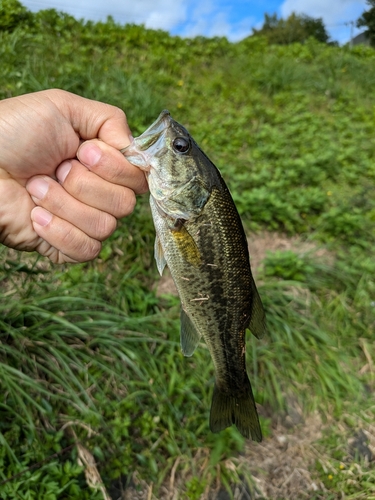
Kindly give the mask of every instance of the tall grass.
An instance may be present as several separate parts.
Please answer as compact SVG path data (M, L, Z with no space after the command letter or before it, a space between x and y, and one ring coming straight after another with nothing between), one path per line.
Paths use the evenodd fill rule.
M179 304L172 296L158 301L159 312L140 317L129 315L115 305L119 298L104 301L98 296L91 296L98 284L84 284L72 292L69 280L58 283L29 273L18 289L13 284L6 303L2 304L0 364L2 397L0 410L4 416L2 427L3 436L16 424L42 438L41 423L56 432L67 425L72 425L80 439L93 450L107 485L120 474L129 475L135 468L160 485L173 466L178 455L187 468L199 450L203 450L202 461L211 453L209 469L201 470L197 465L195 472L204 482L215 476L221 459L242 449L244 440L233 427L216 437L208 431L208 418L214 375L207 348L202 344L192 358L183 358L179 345ZM311 283L270 279L259 288L267 313L269 336L261 341L248 338L248 367L257 400L263 408L260 415L273 415L288 411L288 402L292 394L306 408L335 406L338 410L345 399L361 395L361 379L356 375L365 362L365 355L352 336L349 290L332 291L328 307L319 296L313 271ZM14 263L10 268L35 269L34 265ZM268 425L262 416L262 423L266 436ZM372 345L369 339L366 348L372 352ZM33 294L26 293L29 286L33 288ZM70 443L66 435L61 443ZM115 456L115 466L109 456ZM345 337L345 351L341 346ZM325 278L332 281L332 274ZM235 479L229 474L229 482Z

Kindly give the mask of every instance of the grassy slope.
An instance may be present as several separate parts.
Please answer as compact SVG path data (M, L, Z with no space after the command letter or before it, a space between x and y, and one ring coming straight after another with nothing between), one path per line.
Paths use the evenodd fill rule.
M164 107L189 128L196 140L222 171L249 231L264 228L294 234L328 247L330 257L323 260L315 254L299 256L294 252L277 252L267 257L260 275L260 289L268 314L270 335L260 342L249 338L249 369L257 400L261 405L266 436L273 423L266 416L284 414L292 397L309 409L318 408L341 415L346 406L371 408L373 387L374 265L372 254L375 215L374 104L371 92L375 80L374 53L369 49L346 50L312 43L284 47L268 46L263 40L249 39L234 45L223 39L184 40L135 26L121 27L108 23L85 26L69 17L50 12L35 16L34 28L21 27L11 33L0 33L0 98L55 86L123 107L135 134L142 132ZM178 301L172 297L157 298L151 288L157 277L152 259L153 233L146 197L141 198L134 214L122 222L95 263L63 268L48 268L39 260L2 251L0 277L4 298L1 302L0 339L0 441L0 481L72 444L71 428L94 455L107 487L118 477L130 476L134 471L157 487L168 477L179 456L177 475L185 478L182 489L189 498L199 498L216 477L228 485L247 470L234 472L225 460L243 448L243 440L234 428L213 436L207 429L213 377L212 365L203 345L191 359L183 359L178 344ZM70 450L7 485L0 498L17 498L43 486L43 498L95 498L85 483L82 469L74 465L76 450ZM325 487L333 492L353 492L352 483L328 482ZM368 476L356 482L357 492L367 488ZM335 449L335 440L324 445Z

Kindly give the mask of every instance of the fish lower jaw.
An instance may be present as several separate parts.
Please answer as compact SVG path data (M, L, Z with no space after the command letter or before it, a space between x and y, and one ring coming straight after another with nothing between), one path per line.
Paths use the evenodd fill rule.
M140 157L141 157L143 161L138 165L140 169L148 173L151 171L151 159L149 155L139 151L138 153Z

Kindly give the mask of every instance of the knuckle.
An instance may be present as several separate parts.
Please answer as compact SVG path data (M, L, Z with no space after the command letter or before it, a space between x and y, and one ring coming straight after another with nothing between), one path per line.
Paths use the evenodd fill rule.
M65 230L61 238L60 251L67 255L69 255L81 263L96 258L101 249L101 243L97 240L91 238L73 226Z
M101 242L95 239L89 237L85 237L83 241L81 241L79 247L76 248L74 255L77 261L82 262L86 262L95 259L99 254L101 250Z
M144 194L148 192L149 190L148 184L147 180L145 176L143 176L143 178L140 183L137 193L138 194Z
M116 119L123 121L126 121L126 116L125 112L121 109L115 106L112 106L113 117Z
M89 238L85 246L83 254L83 255L87 256L85 260L92 260L96 258L99 254L101 250L102 246L100 241L93 239Z
M120 198L116 212L118 218L119 217L124 217L130 215L134 210L136 203L136 197L133 191L129 190L127 190L126 194L122 197Z
M108 158L107 164L109 165L110 163L110 168L107 169L107 178L109 182L117 183L121 184L122 181L123 183L124 170L124 166L122 162L122 157L120 163L116 157L113 162L113 158Z
M61 238L60 247L61 251L64 251L64 249L69 248L75 248L79 247L79 240L80 240L79 236L75 227L71 226L66 229L62 234Z
M64 181L63 188L66 192L75 198L79 200L85 197L87 190L88 179L87 174L87 169L81 165L78 161L73 161L73 165L68 175Z
M46 205L48 205L48 209L54 214L60 217L64 217L65 215L69 214L69 204L68 200L64 197L60 197L56 195L55 197L52 192L51 194L46 201Z
M95 227L93 231L99 241L102 241L110 236L115 230L117 226L117 222L116 218L105 212L100 212L99 220L96 222Z
M72 194L75 198L79 200L84 199L86 190L87 188L86 184L86 180L84 177L85 172L75 172L75 178L71 179L72 183L69 190L70 194Z

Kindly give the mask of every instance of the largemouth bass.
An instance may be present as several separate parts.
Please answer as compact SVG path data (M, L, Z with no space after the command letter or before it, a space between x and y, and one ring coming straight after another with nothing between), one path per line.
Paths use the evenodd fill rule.
M122 150L128 161L144 170L148 179L152 215L156 231L155 258L160 275L167 264L170 270L181 300L181 346L184 356L191 356L203 336L213 360L216 377L210 415L210 430L218 432L235 423L242 436L258 441L263 438L250 382L246 371L245 350L245 331L247 327L258 339L266 332L266 326L264 310L251 272L247 242L240 218L229 191L218 170L192 138L184 127L172 119L168 111L163 111L155 122L126 148Z

